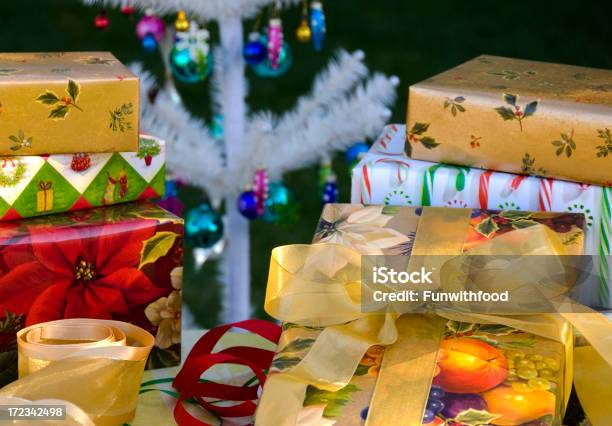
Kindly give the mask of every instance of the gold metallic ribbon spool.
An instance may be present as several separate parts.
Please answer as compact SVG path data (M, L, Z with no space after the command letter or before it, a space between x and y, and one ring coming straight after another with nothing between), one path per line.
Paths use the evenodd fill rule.
M50 399L66 401L75 405L85 412L96 426L120 425L130 421L134 416L141 379L146 361L154 342L154 337L146 331L134 325L117 321L89 319L66 319L34 325L18 331L17 338L19 361L19 379L0 390L0 398L20 398L32 401Z

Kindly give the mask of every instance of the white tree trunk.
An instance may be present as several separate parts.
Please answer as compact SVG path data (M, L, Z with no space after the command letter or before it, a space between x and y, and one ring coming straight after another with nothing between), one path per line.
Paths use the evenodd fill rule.
M236 157L239 150L243 149L246 111L245 99L246 95L245 66L242 55L243 43L243 35L242 22L240 16L226 18L219 21L223 67L223 97L223 114L224 138L228 165L226 178L230 179L238 175ZM249 222L241 215L236 206L238 194L232 193L226 195L225 203L226 217L226 236L228 243L224 256L228 256L223 263L225 270L223 274L226 280L225 284L229 293L229 298L225 299L225 305L224 320L233 322L247 319L251 316L250 303L250 263Z

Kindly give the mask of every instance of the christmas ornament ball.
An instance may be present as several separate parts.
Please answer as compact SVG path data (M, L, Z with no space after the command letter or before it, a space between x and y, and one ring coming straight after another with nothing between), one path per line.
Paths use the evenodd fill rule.
M311 41L312 33L310 27L308 23L308 19L302 19L301 23L300 24L296 30L296 37L299 42L303 43L307 43Z
M322 204L331 203L336 203L338 200L339 193L338 189L337 184L334 179L326 182L323 189L322 196Z
M216 244L223 236L224 227L221 215L217 212L208 204L204 203L199 206L188 211L185 220L185 233L187 240L191 242L195 247L209 248Z
M268 193L268 198L266 199L264 212L262 217L264 221L272 223L273 222L281 222L289 217L289 209L294 200L293 194L291 192L282 182L273 182L269 184Z
M346 161L348 164L352 164L358 160L362 154L367 153L369 149L368 145L364 142L360 142L355 144L348 148L345 154Z
M175 45L170 54L170 68L174 77L178 80L184 83L198 83L203 81L209 76L212 71L213 65L213 56L212 52L206 55L198 54L196 58L192 58L188 49L177 49Z
M256 65L262 62L267 56L267 49L265 45L261 42L260 38L260 34L257 32L253 32L249 34L248 42L245 45L243 51L243 55L246 62L250 65Z
M254 191L245 191L239 196L238 201L238 208L241 214L245 217L249 219L256 219L259 217L258 212L257 198Z
M145 51L150 52L154 51L157 47L157 42L155 38L152 34L147 34L142 40L142 46Z
M286 73L290 69L293 60L292 53L289 43L284 42L280 51L278 61L277 67L273 68L267 55L264 55L264 60L255 65L251 64L251 67L255 73L257 75L261 77L278 77ZM267 36L262 35L260 40L263 45L267 45Z
M166 27L164 21L153 13L151 10L147 10L145 14L139 21L136 26L136 32L138 37L144 42L144 40L147 36L152 37L155 41L157 43L161 42L165 34Z
M97 29L104 30L108 28L110 24L110 21L104 10L101 10L99 14L95 17L94 21L94 25Z

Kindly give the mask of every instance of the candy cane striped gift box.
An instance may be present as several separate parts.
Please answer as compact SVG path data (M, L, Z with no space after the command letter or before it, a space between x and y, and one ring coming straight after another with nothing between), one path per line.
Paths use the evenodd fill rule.
M612 252L610 243L612 222L611 213L612 189L610 188L532 176L517 175L467 167L414 160L406 157L403 152L405 140L405 125L387 125L369 151L355 167L352 172L351 203L396 205L460 207L506 210L566 212L584 213L586 221L585 253L599 256L594 260L600 279L595 279L580 288L580 301L590 306L608 308L612 307L610 259Z

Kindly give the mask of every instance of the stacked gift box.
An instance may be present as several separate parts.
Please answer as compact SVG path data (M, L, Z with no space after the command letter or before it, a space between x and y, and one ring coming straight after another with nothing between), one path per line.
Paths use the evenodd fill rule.
M484 55L410 87L407 126L391 125L386 127L369 152L353 170L352 201L367 204L461 207L531 211L570 212L584 213L586 220L585 254L593 255L593 269L588 281L578 289L580 301L590 306L612 308L612 277L610 270L611 191L610 158L612 143L609 119L612 113L612 100L608 90L612 85L612 71L502 58Z
M124 321L141 327L155 336L155 343L146 367L178 365L180 357L180 328L183 221L146 200L163 196L165 184L165 141L139 133L139 79L109 53L104 52L0 54L0 252L0 365L0 387L15 379L17 370L16 333L26 327L49 321L72 318L86 318Z
M612 375L608 320L579 301L594 307L610 307L609 249L610 205L608 162L612 72L484 56L410 87L407 126L389 125L353 170L352 205L325 205L312 246L286 246L273 250L265 310L284 325L256 416L256 424L413 425L561 425L573 383L591 424L608 424L609 414L593 392L609 393L598 382ZM491 307L490 303L455 304L445 309L401 311L392 303L383 311L370 311L375 286L364 284L364 257L409 258L397 264L410 271L417 265L431 265L439 290L463 288L510 289L523 308L513 313L495 310L481 315L477 309ZM586 282L575 288L577 273L565 261L583 253L599 255L600 262L585 267ZM545 284L548 278L567 291L553 310L525 308L559 296L557 287L548 295ZM510 253L517 255L500 270L497 256ZM586 345L574 349L575 330L586 339ZM467 270L471 281L457 282ZM441 255L450 255L454 260L437 260ZM478 255L493 256L492 260L480 260Z

